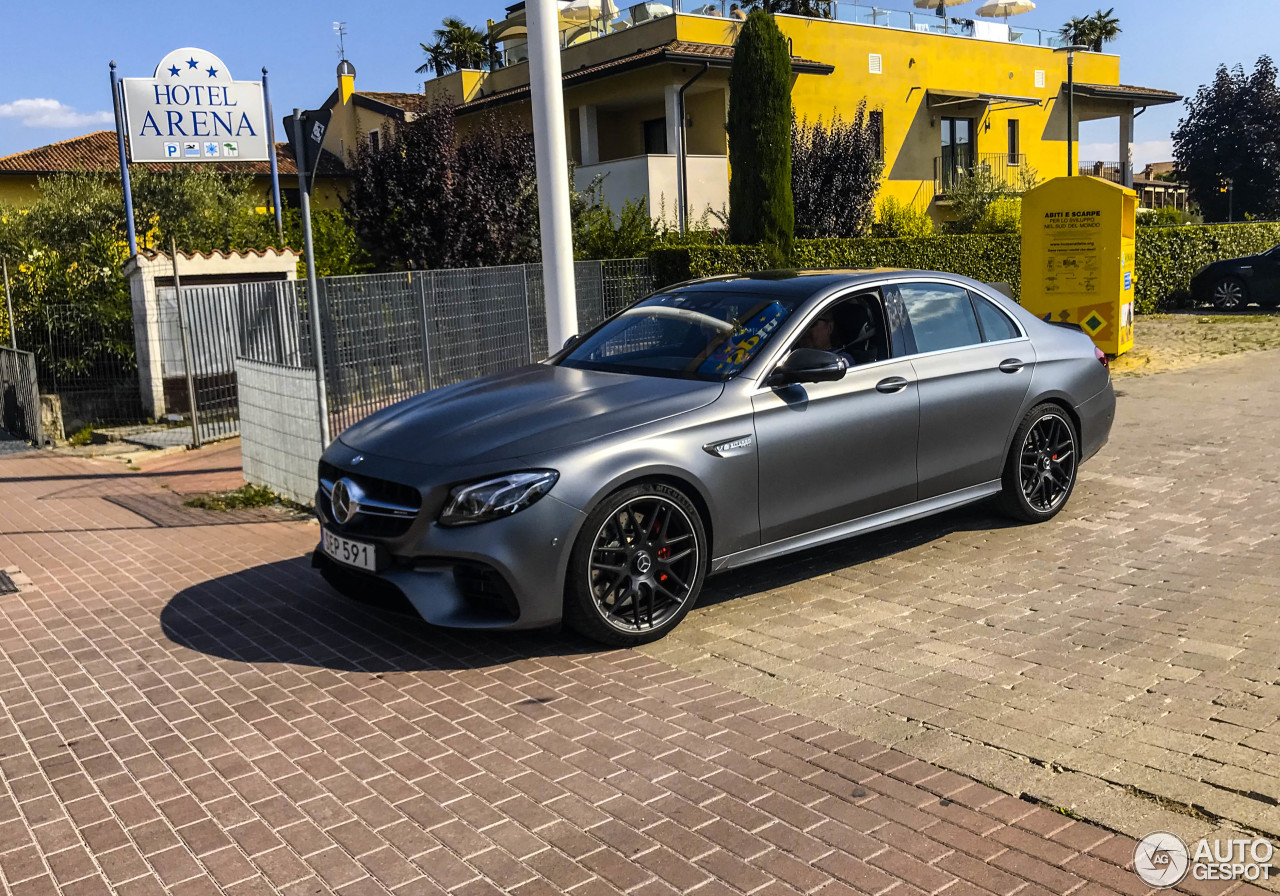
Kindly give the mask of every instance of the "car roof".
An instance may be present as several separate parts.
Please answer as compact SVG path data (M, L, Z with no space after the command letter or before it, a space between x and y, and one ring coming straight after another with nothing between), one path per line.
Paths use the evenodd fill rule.
M721 275L671 285L659 291L746 292L793 298L803 298L881 281L887 275L933 277L952 277L963 283L967 278L957 275L934 271L924 271L896 268L875 268L871 269L776 270L742 274Z

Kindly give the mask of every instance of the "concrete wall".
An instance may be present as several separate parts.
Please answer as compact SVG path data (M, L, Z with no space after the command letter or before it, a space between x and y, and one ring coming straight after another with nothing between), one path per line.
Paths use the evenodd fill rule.
M673 155L641 155L630 158L609 161L591 166L580 166L574 171L575 189L584 190L596 175L603 175L603 198L617 214L627 200L647 199L650 217L675 227L677 210L677 158ZM722 155L690 155L687 159L689 191L690 223L695 223L708 211L721 212L728 204L728 159Z
M311 504L314 498L317 466L322 450L319 422L316 371L312 369L279 365L237 358L236 365L239 398L241 449L244 478L248 483L270 487L276 494L302 504Z

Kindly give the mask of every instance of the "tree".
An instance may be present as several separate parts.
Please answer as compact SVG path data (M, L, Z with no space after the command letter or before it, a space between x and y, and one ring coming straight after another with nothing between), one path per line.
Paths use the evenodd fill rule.
M791 184L791 63L787 42L771 15L756 9L749 14L737 39L729 78L728 149L731 174L729 231L733 243L769 245L776 262L782 264L791 254L795 222Z
M421 48L427 56L427 61L416 69L417 74L434 70L438 78L452 70L482 69L490 58L490 43L486 34L470 26L457 17L447 17L442 20L442 27L432 32L436 40L430 46L420 43Z
M1206 221L1242 220L1247 216L1266 219L1280 218L1280 90L1277 86L1277 69L1270 57L1261 56L1250 75L1239 64L1230 70L1220 65L1212 84L1200 86L1195 96L1185 101L1186 113L1171 136L1179 180L1188 186L1190 197L1200 208Z
M754 9L759 9L771 14L783 14L828 19L832 18L830 0L754 0L749 5Z
M394 129L376 150L366 142L358 148L351 170L352 183L344 206L360 243L378 270L487 266L531 261L537 259L538 231L535 167L532 137L487 117L460 140L456 132L454 106L442 101Z
M1062 37L1070 43L1082 45L1095 52L1101 52L1104 44L1113 41L1123 31L1119 26L1119 18L1114 16L1114 7L1105 11L1097 10L1093 15L1084 17L1074 17L1064 24L1060 30Z
M792 121L792 159L791 182L797 234L800 238L852 237L864 233L874 220L876 196L883 167L880 149L880 134L872 125L864 101L860 102L852 121L845 122L838 114L827 128L820 120L811 125L806 121Z
M136 229L140 246L169 252L170 238L175 238L179 249L186 252L239 251L264 248L277 242L273 217L258 212L261 198L249 175L220 172L210 167L186 165L164 172L138 165L132 177Z

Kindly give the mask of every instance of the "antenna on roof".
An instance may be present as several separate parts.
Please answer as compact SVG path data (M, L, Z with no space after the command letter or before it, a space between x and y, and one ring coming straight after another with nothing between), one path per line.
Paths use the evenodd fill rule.
M346 23L335 21L333 24L333 32L338 36L339 51L340 59L345 59L345 45Z

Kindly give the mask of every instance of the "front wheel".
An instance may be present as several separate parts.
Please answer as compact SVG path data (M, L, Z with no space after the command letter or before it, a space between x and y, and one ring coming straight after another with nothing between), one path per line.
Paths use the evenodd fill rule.
M1214 286L1212 293L1212 302L1215 308L1226 311L1231 311L1243 309L1248 301L1247 287L1241 279L1233 276L1221 278Z
M693 606L700 591L708 563L705 529L697 509L681 491L662 483L647 483L621 489L607 497L588 517L571 553L565 597L565 621L579 634L614 646L633 646L657 640L674 628Z
M1073 423L1061 407L1045 403L1030 410L1016 431L1002 478L1001 504L1007 514L1025 522L1042 522L1052 518L1062 509L1074 488L1079 460L1078 440Z

